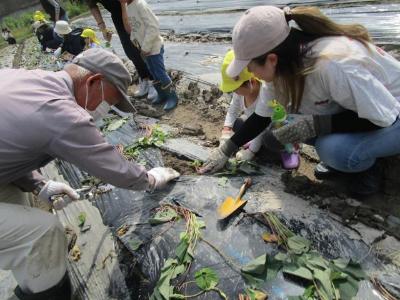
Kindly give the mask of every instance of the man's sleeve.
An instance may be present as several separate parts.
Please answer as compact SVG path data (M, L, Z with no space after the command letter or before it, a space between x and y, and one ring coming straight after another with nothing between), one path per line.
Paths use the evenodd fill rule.
M38 183L45 180L45 178L37 171L32 171L32 172L12 182L15 185L23 191L26 192L32 192L35 188Z
M70 123L74 124L68 128L60 135L53 138L49 147L51 152L49 155L60 158L73 164L92 175L99 178L103 181L122 188L137 190L143 190L147 189L149 184L146 169L134 162L126 160L116 149L116 148L105 141L100 132L95 126L89 115L83 115L77 120Z

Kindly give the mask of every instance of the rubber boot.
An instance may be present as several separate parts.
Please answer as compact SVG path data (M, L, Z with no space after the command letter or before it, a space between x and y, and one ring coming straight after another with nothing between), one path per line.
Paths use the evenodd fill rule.
M72 300L72 289L70 279L67 272L59 283L47 290L38 293L30 294L24 293L18 285L15 289L14 292L18 299L23 300Z
M151 103L153 105L158 105L164 103L166 99L166 95L164 91L161 87L161 83L159 82L153 82L153 85L157 92L157 97L152 100Z
M351 196L356 199L361 199L368 196L375 194L381 191L383 184L384 165L382 160L377 159L377 160L373 166L365 171L357 173L352 173L352 180L350 180L349 191Z
M162 87L163 92L166 94L166 102L163 108L166 112L167 111L174 109L177 106L178 102L178 98L176 93L174 85L171 82L168 86L164 87Z

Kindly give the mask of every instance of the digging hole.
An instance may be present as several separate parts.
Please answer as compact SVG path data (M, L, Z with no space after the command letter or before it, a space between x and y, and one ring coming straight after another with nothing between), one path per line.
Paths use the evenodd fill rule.
M192 161L182 157L178 157L178 156L170 152L163 150L161 150L164 163L164 166L173 168L178 171L181 175L195 175L197 174L194 168L190 165Z

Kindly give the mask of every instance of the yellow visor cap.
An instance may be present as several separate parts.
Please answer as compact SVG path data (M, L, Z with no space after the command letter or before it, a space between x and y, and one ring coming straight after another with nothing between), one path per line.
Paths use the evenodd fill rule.
M228 51L224 58L221 69L222 82L220 84L220 90L226 93L235 91L237 89L245 82L255 77L253 74L248 71L247 67L240 73L237 80L233 79L234 78L229 77L226 71L231 62L233 61L234 57L234 52L235 51L232 50Z
M95 33L92 29L88 28L87 28L85 29L84 29L81 35L81 37L86 38L90 38L92 42L97 43L95 44L100 44L100 42L97 38Z
M46 18L44 14L40 11L37 11L35 12L33 17L34 21L42 21L40 22L46 21Z

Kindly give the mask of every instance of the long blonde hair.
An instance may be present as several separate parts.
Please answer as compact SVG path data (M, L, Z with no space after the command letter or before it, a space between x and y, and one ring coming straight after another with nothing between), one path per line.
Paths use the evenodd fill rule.
M301 30L292 28L290 33L286 40L274 49L257 58L253 59L258 65L264 65L268 54L275 53L278 57L278 62L276 68L276 74L274 82L278 98L291 112L297 112L300 106L304 88L305 78L307 74L312 71L317 59L317 58L308 62L307 66L304 65L303 59L310 50L307 44L312 41L322 37L335 36L345 36L358 41L367 47L372 42L369 34L366 28L359 24L345 25L336 23L325 15L316 7L296 7L287 12L285 9L285 16L288 23L291 20L295 21Z

